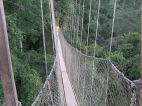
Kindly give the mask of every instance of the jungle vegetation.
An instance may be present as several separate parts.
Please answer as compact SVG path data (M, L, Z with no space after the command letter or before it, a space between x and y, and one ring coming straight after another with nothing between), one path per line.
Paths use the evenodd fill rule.
M44 65L44 56L42 34L41 21L40 4L40 0L4 0L5 13L10 47L13 68L19 100L23 106L30 106L33 101L36 97L42 87L45 80L46 76ZM117 6L115 23L113 43L111 57L111 59L118 69L125 74L128 78L132 80L139 79L140 75L139 73L140 69L140 4L140 0L117 0ZM96 52L96 57L107 58L108 56L108 51L111 33L112 20L113 16L113 10L114 0L101 0L100 16L99 23L98 36ZM87 30L88 29L89 9L90 7L89 2L85 2L85 7L83 37L82 45L81 49L84 54L87 47L89 51L89 55L93 56L94 48L94 44L95 34L98 3L98 0L92 0L92 7L90 31L89 46L86 46ZM52 42L51 29L51 23L50 18L49 5L48 0L43 0L43 4L45 28L46 41L47 51L48 73L49 73L51 68L54 61L54 55ZM73 16L70 10L72 7L72 0L56 0L57 5L58 3L60 14L60 27L64 29L65 35L67 39L70 35L66 31L70 30L68 26L70 22L67 18ZM0 86L0 104L4 103L3 102L3 96L2 89ZM78 4L82 5L84 0L78 0ZM20 45L20 41L22 41L23 47L21 53ZM79 41L76 42L79 48ZM79 37L81 32L79 30ZM75 11L79 12L78 9ZM81 14L82 16L82 9Z

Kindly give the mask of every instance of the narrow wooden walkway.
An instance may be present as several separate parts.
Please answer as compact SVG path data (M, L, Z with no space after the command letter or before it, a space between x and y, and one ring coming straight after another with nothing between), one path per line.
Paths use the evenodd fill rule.
M76 101L75 95L72 88L71 83L70 81L67 73L65 64L63 56L62 51L60 40L58 34L57 36L57 49L59 58L57 59L59 59L58 63L59 61L61 71L61 75L64 89L64 93L66 101L66 105L69 106L78 106L77 103L77 99Z

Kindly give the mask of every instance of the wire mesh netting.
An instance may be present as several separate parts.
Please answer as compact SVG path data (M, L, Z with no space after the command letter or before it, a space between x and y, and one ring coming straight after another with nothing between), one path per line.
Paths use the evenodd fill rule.
M46 80L42 89L37 97L33 103L32 106L62 106L62 102L60 101L64 101L60 99L63 97L63 95L60 90L62 89L57 87L59 87L59 83L61 82L56 82L59 80L57 76L59 75L56 73L56 69L58 69L58 64L57 66L56 61L51 72L49 76ZM61 96L62 94L62 97Z
M135 104L136 96L133 82L132 82L123 75L108 59L102 59L91 57L85 55L80 53L77 49L74 48L69 44L67 42L61 34L60 37L63 53L64 58L69 76L78 101L81 106L128 106L134 104Z

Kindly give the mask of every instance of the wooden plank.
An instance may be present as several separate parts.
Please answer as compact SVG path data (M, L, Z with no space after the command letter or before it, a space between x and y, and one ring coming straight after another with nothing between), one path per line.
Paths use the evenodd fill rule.
M63 57L61 46L60 39L59 41L59 37L57 34L57 43L58 53L58 57L59 61L58 59L60 65L61 73L64 89L65 97L66 101L66 105L69 106L77 106L78 104L77 105L77 100L76 100L74 92L72 88L71 83L68 76L66 69L65 63Z
M2 84L4 94L6 105L7 106L18 106L18 102L16 89L15 84L13 73L11 62L10 53L8 40L7 31L5 19L5 17L3 5L3 1L1 0L0 1L0 73Z

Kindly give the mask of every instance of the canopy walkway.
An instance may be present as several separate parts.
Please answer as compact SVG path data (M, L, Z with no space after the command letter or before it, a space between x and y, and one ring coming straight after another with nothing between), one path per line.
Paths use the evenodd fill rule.
M109 59L95 58L97 57L89 56L83 54L75 48L70 45L66 40L63 35L62 30L58 31L54 31L56 30L56 21L55 21L53 4L52 0L51 1L51 5L52 21L53 25L54 39L56 51L56 59L51 74L47 80L48 83L45 83L44 88L46 85L46 89L43 89L37 98L34 102L32 106L36 106L39 105L41 106L46 104L47 105L75 106L127 106L131 105L132 106L136 105L136 93L135 84L127 78L113 65Z
M110 60L106 59L103 59L92 57L87 56L81 53L76 49L74 48L69 44L67 42L62 35L61 33L59 36L60 38L59 42L62 41L61 43L62 47L62 51L58 50L63 53L64 60L66 65L66 69L65 69L64 64L64 63L59 64L62 60L61 58L59 59L56 58L56 61L50 74L42 90L35 101L34 102L32 106L41 106L46 104L50 106L51 105L59 105L76 106L74 101L74 97L75 98L78 105L85 106L107 106L116 106L114 105L126 106L128 105L135 106L136 102L136 93L135 84L127 78L112 64ZM64 68L67 72L63 70ZM69 81L67 77L69 77ZM69 99L68 95L70 95ZM71 86L72 88L69 87Z
M54 44L56 57L52 69L43 86L43 87L37 96L37 97L33 103L32 106L137 106L138 104L138 98L136 88L137 88L134 82L133 82L123 75L112 63L110 59L110 58L105 59L103 58L97 58L94 56L88 56L88 52L86 49L86 54L83 54L77 47L75 48L76 45L72 46L67 40L64 36L64 33L65 29L61 27L60 31L56 30L56 26L58 26L58 23L55 18L54 5L53 0L49 0L51 13L52 30L53 34ZM112 32L110 48L110 53L111 51L112 39L113 35L113 31L115 15L116 3L114 6L114 14L112 28ZM89 24L88 26L88 31L87 44L88 46L89 32ZM100 6L99 4L98 11L98 16L97 20L99 20L99 10ZM97 34L98 24L97 22L96 34L96 38L97 40ZM79 36L73 36L74 38L70 37L70 38L74 43L73 39ZM79 16L76 16L76 19L79 20ZM75 25L71 28L75 29ZM95 41L95 48L96 46L96 40ZM91 5L90 7L90 12L91 10ZM71 32L72 34L75 32ZM85 5L84 3L83 6ZM83 22L83 17L82 20ZM82 26L83 28L83 23ZM79 30L78 28L77 31Z

